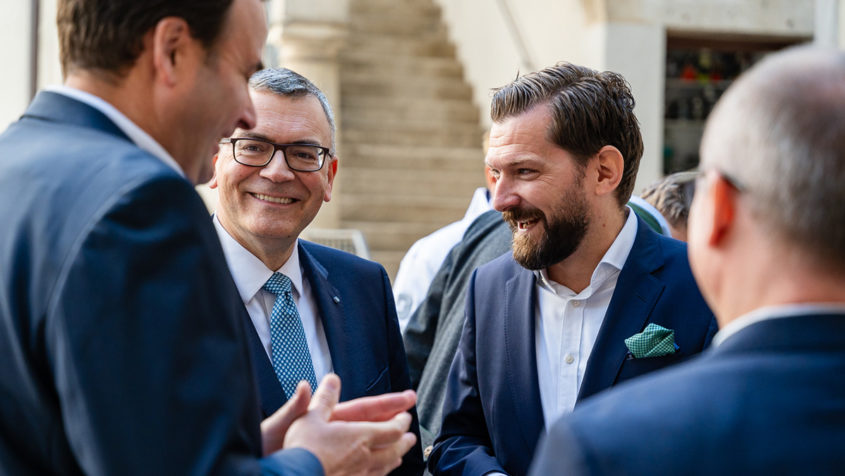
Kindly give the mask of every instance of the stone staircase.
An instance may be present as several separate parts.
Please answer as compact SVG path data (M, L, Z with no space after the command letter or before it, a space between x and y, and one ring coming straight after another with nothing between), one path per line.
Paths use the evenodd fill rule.
M439 9L432 0L350 0L349 36L340 56L341 103L340 112L341 131L340 136L341 170L336 179L342 195L336 202L341 227L361 229L365 236L373 259L384 265L392 279L402 257L413 242L440 227L462 217L475 188L483 185L483 157L478 108L473 104L470 87L463 79L463 69L455 54Z

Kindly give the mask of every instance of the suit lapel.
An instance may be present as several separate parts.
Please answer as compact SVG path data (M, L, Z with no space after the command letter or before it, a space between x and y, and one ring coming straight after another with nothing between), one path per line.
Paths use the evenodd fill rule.
M54 122L67 123L77 126L90 128L129 140L123 131L112 121L100 111L86 104L62 94L46 91L40 91L24 114L23 118L31 118Z
M512 403L516 411L517 418L513 425L518 426L522 434L525 454L532 455L538 439L544 429L544 419L538 381L535 345L535 279L532 272L518 267L517 275L506 283L504 331L507 372Z
M624 343L624 339L641 331L645 326L657 300L663 291L665 284L650 274L664 265L656 235L638 218L637 234L631 251L621 271L611 300L587 365L577 401L579 401L613 385L627 356L627 348Z
M348 400L351 395L360 395L363 389L359 389L360 383L356 377L357 373L354 367L355 358L353 354L356 350L349 344L356 341L353 335L355 329L346 326L343 302L338 291L329 280L329 274L327 270L308 250L308 243L300 240L299 245L301 265L304 271L304 278L309 281L326 337L331 357L333 370L342 380L340 401Z
M285 394L276 376L270 360L250 319L248 314L244 312L246 332L250 352L254 366L260 398L262 413L265 418L269 416L286 402L288 398Z

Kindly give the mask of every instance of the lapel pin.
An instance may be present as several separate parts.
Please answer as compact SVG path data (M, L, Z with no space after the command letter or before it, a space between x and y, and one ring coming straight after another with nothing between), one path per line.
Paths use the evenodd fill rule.
M341 300L340 299L338 296L333 296L333 298L332 299L335 304L339 304Z

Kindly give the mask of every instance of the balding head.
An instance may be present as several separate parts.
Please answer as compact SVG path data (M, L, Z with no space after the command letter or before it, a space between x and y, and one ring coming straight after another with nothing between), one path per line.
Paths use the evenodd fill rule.
M702 142L702 170L715 169L735 181L755 223L771 238L803 255L812 262L838 274L845 272L845 180L845 53L802 47L775 54L764 60L736 82L723 97L709 118Z

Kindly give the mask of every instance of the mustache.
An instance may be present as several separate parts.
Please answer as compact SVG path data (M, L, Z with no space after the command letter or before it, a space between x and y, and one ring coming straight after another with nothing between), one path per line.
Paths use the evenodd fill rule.
M523 221L540 220L545 218L544 213L535 208L515 208L503 212L502 216L505 221L512 225L515 225L519 222Z

